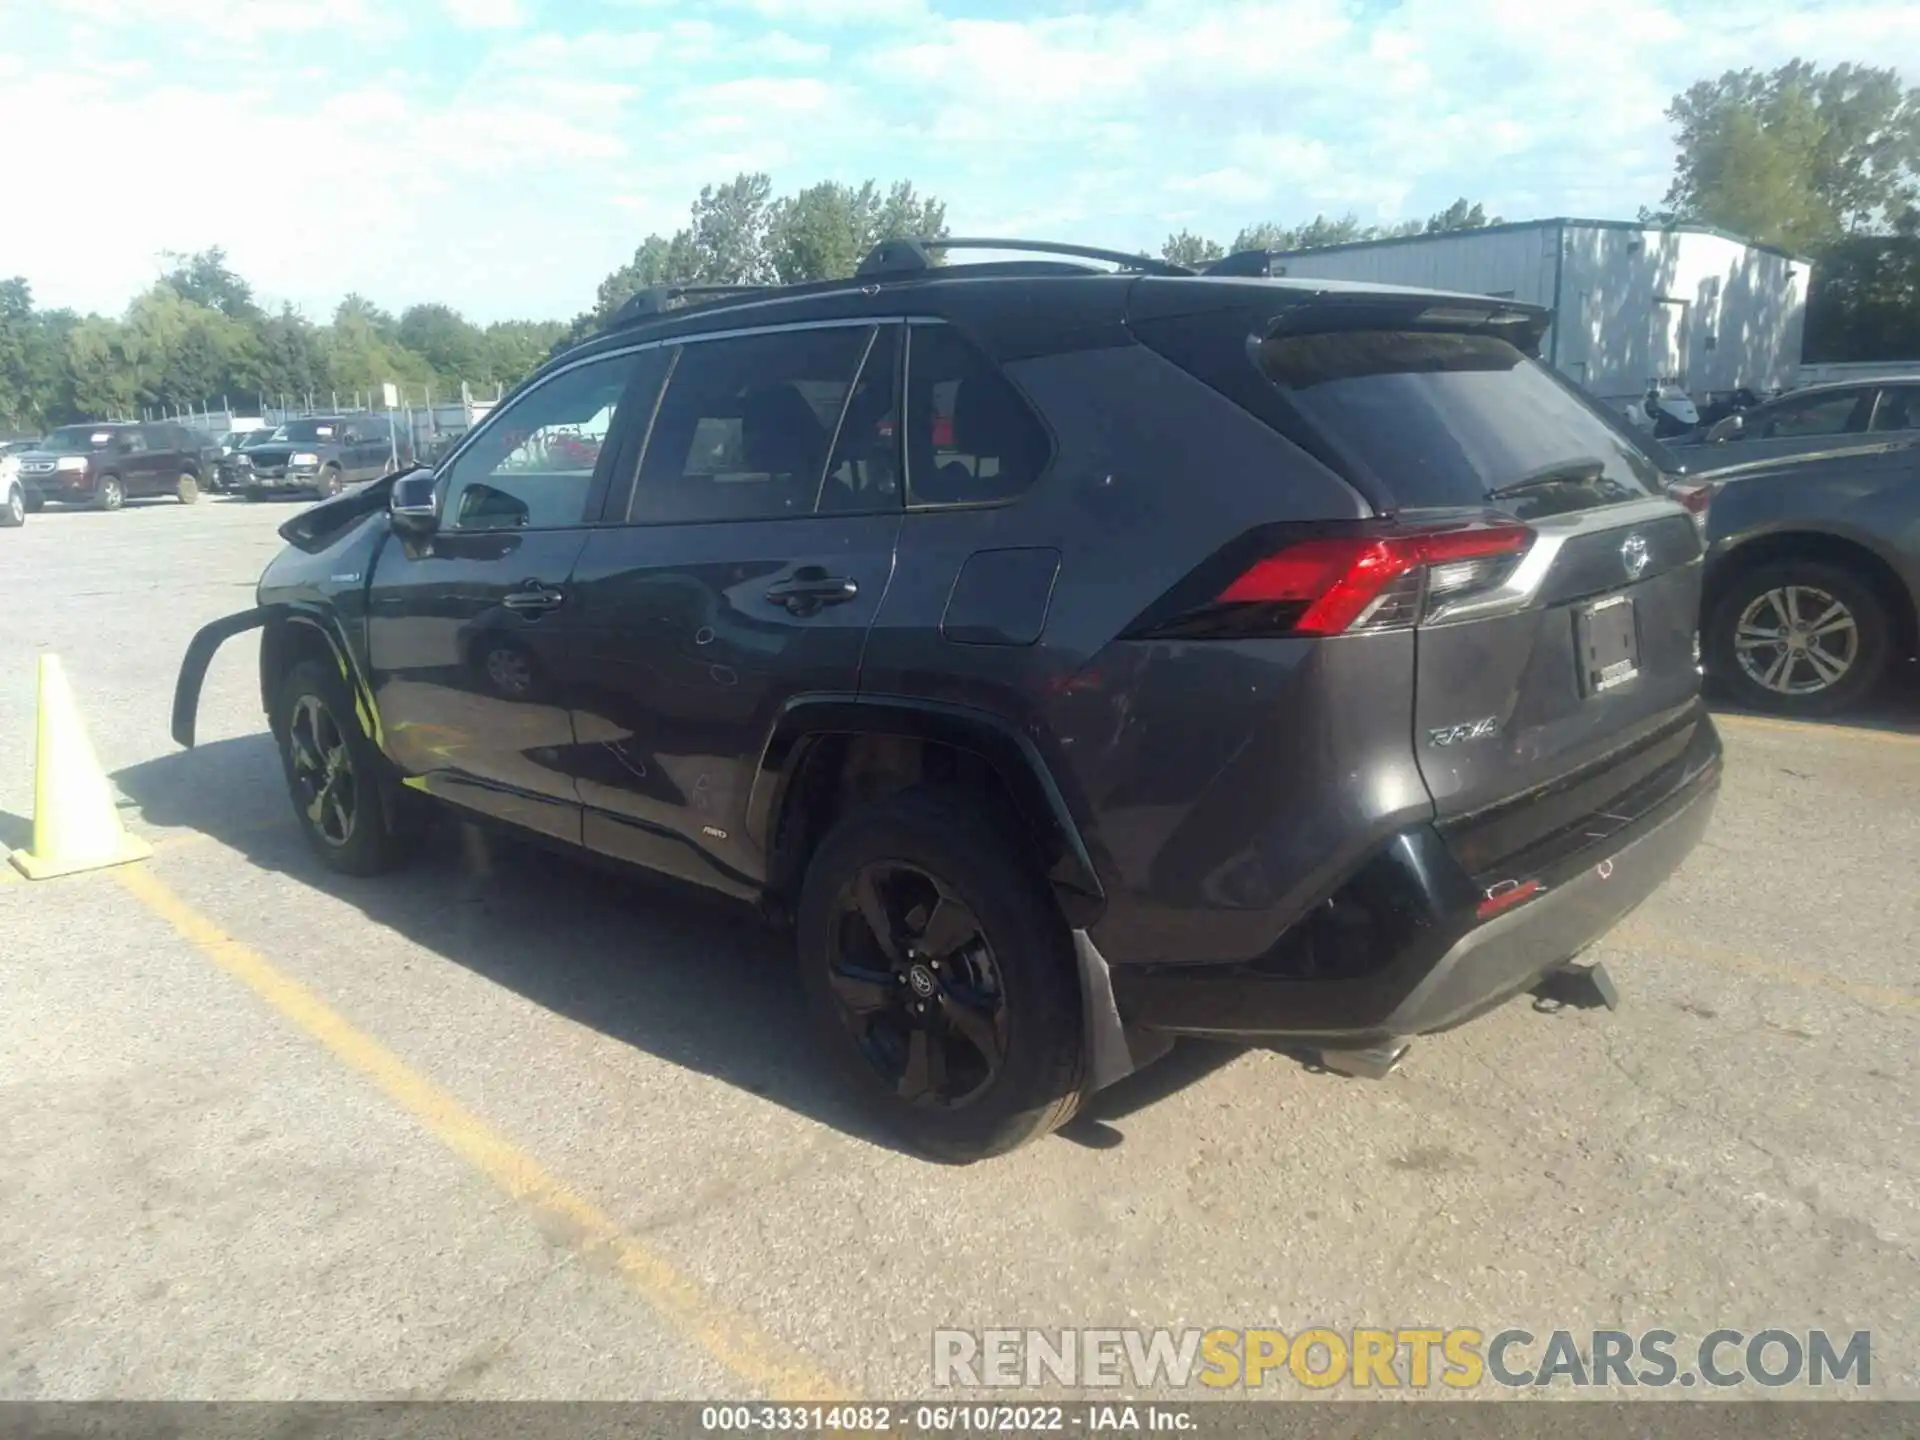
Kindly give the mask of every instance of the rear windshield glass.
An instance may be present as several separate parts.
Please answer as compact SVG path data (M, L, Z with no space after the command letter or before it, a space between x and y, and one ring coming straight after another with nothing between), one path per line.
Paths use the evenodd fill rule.
M1484 506L1493 501L1524 518L1628 501L1659 492L1659 471L1639 448L1600 419L1541 365L1498 337L1431 332L1339 331L1267 339L1259 349L1265 372L1322 431L1407 508Z

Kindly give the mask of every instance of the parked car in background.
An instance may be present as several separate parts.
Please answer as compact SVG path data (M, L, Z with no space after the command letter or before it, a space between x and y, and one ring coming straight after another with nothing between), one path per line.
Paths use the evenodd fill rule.
M0 454L0 527L16 528L24 524L28 510L25 485L19 474L19 460L17 454Z
M221 440L222 452L215 469L213 488L230 492L238 487L244 465L240 458L241 452L250 446L271 441L276 427L263 426L255 429L228 432Z
M1694 473L1763 460L1818 453L1874 443L1920 441L1920 378L1895 377L1878 380L1850 381L1808 386L1725 416L1692 437L1668 441Z
M1129 267L931 263L938 242L886 242L853 278L671 307L648 291L602 334L545 364L440 462L313 506L287 522L252 609L209 624L192 641L176 688L174 736L189 745L206 664L226 637L259 628L260 688L299 825L329 868L365 876L421 856L414 805L440 805L704 884L794 922L803 988L826 1055L881 1118L942 1158L969 1160L1032 1140L1183 1034L1299 1046L1345 1074L1385 1074L1415 1035L1451 1028L1549 979L1606 998L1605 979L1574 959L1659 886L1701 838L1717 798L1721 752L1696 663L1702 535L1620 423L1537 358L1550 313L1503 299L1269 278L1264 251L1212 276L1109 251L1037 247Z
M197 499L205 467L206 437L176 422L106 422L63 426L50 433L36 448L20 455L20 474L27 487L26 506L31 511L49 502L117 511L127 499L170 495L187 504Z
M301 494L329 498L348 485L378 478L393 469L393 440L387 419L376 415L339 415L293 419L277 427L270 437L235 453L230 487L254 502L276 494Z
M1871 696L1891 667L1920 650L1920 446L1891 445L1706 471L1674 488L1691 497L1703 497L1708 554L1702 609L1702 648L1709 677L1728 697L1748 707L1791 715L1826 715L1855 708Z

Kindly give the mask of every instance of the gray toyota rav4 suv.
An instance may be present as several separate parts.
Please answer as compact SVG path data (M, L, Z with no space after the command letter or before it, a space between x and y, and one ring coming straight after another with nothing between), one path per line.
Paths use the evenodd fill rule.
M431 842L416 823L433 806L696 882L754 903L791 929L825 1050L877 1112L934 1155L964 1159L1005 1151L1062 1123L1079 1100L1190 1034L1303 1048L1345 1073L1385 1073L1415 1035L1447 1029L1530 988L1612 1003L1607 977L1576 958L1666 880L1707 827L1720 780L1720 742L1699 697L1700 528L1629 433L1536 359L1547 315L1500 299L1270 278L1266 255L1237 254L1204 272L1084 247L943 240L880 245L853 280L783 288L643 292L601 334L545 364L441 462L345 494L290 519L251 610L208 625L189 647L176 695L174 736L190 745L203 671L224 637L261 627L260 691L296 811L317 854L342 873L385 872ZM1031 250L1045 259L933 265L936 245Z

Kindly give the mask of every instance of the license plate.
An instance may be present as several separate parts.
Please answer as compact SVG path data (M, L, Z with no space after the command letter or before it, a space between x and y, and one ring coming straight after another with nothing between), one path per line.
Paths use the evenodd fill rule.
M1576 642L1579 658L1583 694L1600 694L1632 681L1639 674L1637 634L1634 606L1631 597L1617 596L1576 612Z

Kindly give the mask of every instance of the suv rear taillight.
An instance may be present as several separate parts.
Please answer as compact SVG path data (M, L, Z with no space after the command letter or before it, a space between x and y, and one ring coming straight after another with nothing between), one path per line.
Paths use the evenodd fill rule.
M1711 505L1715 492L1713 483L1701 482L1675 481L1667 486L1668 495L1688 510L1698 530L1704 535L1707 529Z
M1262 636L1326 636L1409 628L1432 615L1441 604L1451 606L1501 585L1533 543L1535 532L1518 522L1492 521L1441 527L1309 537L1292 541L1246 565L1214 596L1176 614L1149 622L1134 633L1164 638L1228 638Z

